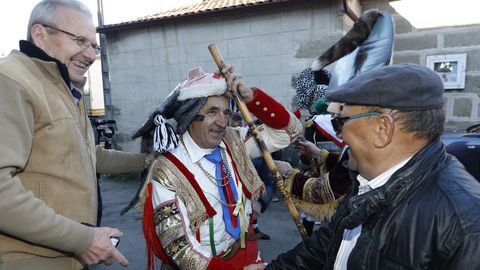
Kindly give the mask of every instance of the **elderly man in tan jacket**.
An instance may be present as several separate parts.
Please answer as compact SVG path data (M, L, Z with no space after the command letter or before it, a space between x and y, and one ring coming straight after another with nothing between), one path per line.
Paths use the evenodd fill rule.
M142 170L145 165L145 155L124 153L95 147L92 129L86 114L81 92L85 80L84 74L96 58L99 48L96 42L96 32L91 13L85 5L76 0L44 0L34 7L28 26L27 41L20 41L20 50L15 50L0 61L0 264L1 270L20 269L53 270L58 269L82 269L86 264L103 263L110 264L115 260L127 267L129 261L110 243L110 237L123 235L118 229L102 227L90 227L84 224L96 224L98 201L97 196L96 173L117 173Z

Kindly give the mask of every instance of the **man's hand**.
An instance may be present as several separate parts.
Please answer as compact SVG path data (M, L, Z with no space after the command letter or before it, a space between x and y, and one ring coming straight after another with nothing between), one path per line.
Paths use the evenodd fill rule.
M253 92L251 88L246 85L241 75L237 74L236 73L234 68L233 65L227 65L222 69L222 73L225 74L226 78L228 92L227 90L227 96L232 97L233 94L238 93L238 94L242 99L245 103L246 103L250 102L253 98Z
M306 156L310 158L317 158L320 153L320 149L313 143L307 140L302 136L297 136L297 137L293 139L292 143L297 151L301 154Z
M246 266L242 269L247 270L260 270L265 268L267 266L264 264L253 264Z
M106 227L94 227L94 236L92 241L89 247L85 251L80 254L80 258L87 264L91 265L92 264L102 263L107 265L111 265L114 260L126 268L128 265L128 260L121 254L119 250L112 245L110 238L111 236L120 237L124 234L117 229Z
M274 160L276 166L279 173L283 175L288 174L286 173L292 169L292 166L287 162L278 160Z

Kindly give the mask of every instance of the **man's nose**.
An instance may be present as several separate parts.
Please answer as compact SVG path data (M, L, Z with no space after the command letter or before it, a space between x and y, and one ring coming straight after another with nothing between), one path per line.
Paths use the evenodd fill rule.
M89 59L92 64L96 59L97 56L96 51L92 46L90 46L83 50L83 55Z
M223 112L219 112L218 114L217 112L216 122L219 126L224 127L226 127L228 124L229 115Z

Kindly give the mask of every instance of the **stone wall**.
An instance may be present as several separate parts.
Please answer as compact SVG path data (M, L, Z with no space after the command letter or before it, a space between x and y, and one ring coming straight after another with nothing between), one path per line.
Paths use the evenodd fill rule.
M128 151L138 151L138 141L130 141L130 135L147 117L179 82L185 78L189 68L200 66L210 72L217 70L207 48L208 44L215 43L221 52L226 62L236 65L238 73L242 74L250 85L260 87L290 109L295 92L295 81L300 72L311 65L313 59L325 51L346 32L350 29L352 22L345 14L340 0L327 0L293 5L289 9L276 8L265 11L198 19L116 32L107 32L106 38L110 71L111 98L114 109L114 117L117 121L119 146ZM446 91L446 106L448 121L478 121L480 117L479 107L480 65L480 25L422 30L415 29L389 6L387 1L372 0L366 1L350 0L349 4L355 11L377 8L391 12L395 20L396 32L393 63L414 63L425 64L426 55L467 53L466 89Z
M243 75L249 85L260 87L290 109L295 92L294 83L297 76L301 71L310 66L313 58L319 55L341 37L343 29L343 14L340 1L319 1L305 4L297 4L287 9L274 9L262 12L255 12L167 24L141 29L107 33L106 37L110 72L112 103L114 107L114 117L117 121L118 127L117 139L124 150L138 151L138 141L131 141L129 136L147 117L187 74L189 69L196 66L202 66L206 71L213 72L216 67L207 48L209 44L215 43L224 57L226 63L234 64L238 72Z
M449 27L425 29L416 29L390 6L387 1L369 0L371 1L362 1L363 9L379 8L390 12L393 16L395 24L395 39L393 63L415 63L426 65L426 57L430 55L441 55L467 53L465 79L465 89L445 90L447 121L452 122L467 122L478 123L480 120L480 113L478 109L480 102L479 96L480 92L480 25L474 25L454 27ZM434 16L433 12L425 11L426 16Z

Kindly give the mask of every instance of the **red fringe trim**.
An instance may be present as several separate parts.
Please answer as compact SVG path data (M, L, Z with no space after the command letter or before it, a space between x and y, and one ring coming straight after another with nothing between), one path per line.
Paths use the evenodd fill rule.
M143 231L146 244L147 258L147 270L151 270L160 269L158 263L156 263L155 256L159 258L163 263L168 264L172 264L170 259L165 252L160 242L156 233L154 221L154 213L152 201L152 184L149 182L147 186L148 192L144 205L143 220Z

